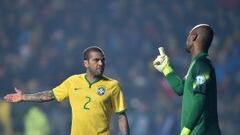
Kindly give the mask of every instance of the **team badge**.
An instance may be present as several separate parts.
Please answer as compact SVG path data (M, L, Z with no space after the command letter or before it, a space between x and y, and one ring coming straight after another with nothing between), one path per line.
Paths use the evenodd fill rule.
M204 75L200 75L196 77L196 84L199 85L204 84L206 81L206 77L205 79Z
M102 87L99 87L97 91L97 94L101 96L102 95L104 95L105 91L106 90Z

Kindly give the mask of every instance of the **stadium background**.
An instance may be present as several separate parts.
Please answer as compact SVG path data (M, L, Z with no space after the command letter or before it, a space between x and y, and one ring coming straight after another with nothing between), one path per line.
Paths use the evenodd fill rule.
M120 81L123 87L128 106L128 114L132 135L174 135L179 133L179 111L181 107L181 98L174 95L162 75L152 68L152 61L158 53L157 49L159 45L164 46L170 57L172 65L178 74L184 76L190 63L190 55L184 51L186 36L191 27L199 23L207 23L213 26L216 34L210 54L216 69L218 85L218 111L221 130L224 135L237 135L240 131L240 60L240 8L238 0L204 0L200 1L186 0L75 0L41 0L37 1L29 0L0 0L0 7L0 117L0 134L5 135L6 130L10 135L24 135L26 120L29 114L29 109L35 106L39 108L49 124L50 135L68 135L70 125L70 110L67 102L59 104L55 102L39 104L33 103L6 104L1 100L5 94L13 92L14 86L26 90L23 92L30 93L50 89L57 85L67 77L85 71L81 65L83 49L89 46L97 45L103 48L106 54L106 74ZM116 122L112 126L113 135L117 135L118 128ZM3 112L11 112L9 116Z

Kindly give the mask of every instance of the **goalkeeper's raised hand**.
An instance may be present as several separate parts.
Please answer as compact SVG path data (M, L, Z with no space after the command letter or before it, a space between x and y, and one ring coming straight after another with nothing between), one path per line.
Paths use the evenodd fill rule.
M153 65L157 70L161 72L166 76L171 72L173 71L171 67L169 65L169 59L167 55L166 55L163 47L159 47L158 50L159 50L159 54L155 60L153 61Z

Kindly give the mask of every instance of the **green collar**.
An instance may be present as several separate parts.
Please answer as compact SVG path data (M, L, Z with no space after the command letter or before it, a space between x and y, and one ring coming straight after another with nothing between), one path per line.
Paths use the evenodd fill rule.
M193 66L199 58L203 57L208 56L208 54L204 52L200 52L198 55L193 58L189 68L186 76L188 76L188 75L190 72Z
M85 73L84 77L87 82L88 82L89 86L90 89L92 85L96 83L102 79L102 77L98 78L91 83L87 78Z
M199 54L192 59L192 61L195 61L201 57L208 56L208 54L204 52L200 52Z

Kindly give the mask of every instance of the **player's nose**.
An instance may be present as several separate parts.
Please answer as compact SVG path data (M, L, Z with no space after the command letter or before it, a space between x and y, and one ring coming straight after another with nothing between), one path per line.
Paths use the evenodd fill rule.
M100 65L100 66L104 65L104 61L100 60L98 61L98 65Z

